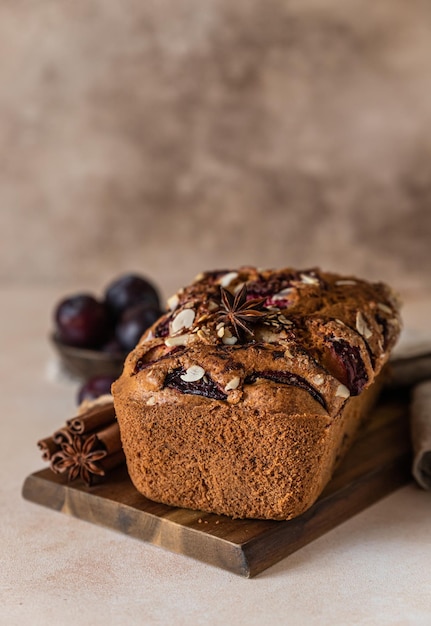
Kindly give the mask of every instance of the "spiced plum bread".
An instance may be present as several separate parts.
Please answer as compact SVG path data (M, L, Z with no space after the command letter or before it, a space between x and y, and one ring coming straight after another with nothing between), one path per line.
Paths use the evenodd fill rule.
M367 416L378 391L380 375L400 332L399 304L393 292L386 285L311 269L259 270L253 267L242 267L237 270L205 272L169 299L169 311L149 328L126 360L122 376L113 384L112 391L130 478L140 493L150 499L167 504L242 518L289 519L301 514L316 501L354 437L360 423Z

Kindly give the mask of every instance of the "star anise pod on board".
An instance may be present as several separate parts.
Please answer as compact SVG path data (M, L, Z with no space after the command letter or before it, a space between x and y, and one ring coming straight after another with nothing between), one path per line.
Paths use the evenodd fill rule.
M68 473L68 480L72 481L80 477L87 485L91 485L93 476L98 475L103 476L106 472L96 463L107 456L107 451L98 448L99 443L97 438L94 434L86 438L75 436L70 443L66 442L61 445L61 450L52 456L51 465L52 470L57 473Z
M241 338L241 329L252 336L253 332L249 326L262 321L266 317L267 313L262 310L266 298L253 299L247 300L247 288L245 283L238 292L234 295L224 288L220 286L221 298L221 302L223 309L217 312L216 315L218 321L230 325L233 329L239 340Z

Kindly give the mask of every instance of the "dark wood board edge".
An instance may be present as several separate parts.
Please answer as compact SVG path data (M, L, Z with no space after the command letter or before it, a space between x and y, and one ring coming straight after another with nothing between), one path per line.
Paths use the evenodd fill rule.
M298 518L284 522L261 522L262 532L241 543L206 533L178 523L175 518L176 509L172 509L174 518L163 517L139 510L132 506L119 502L114 509L111 501L103 497L51 480L46 469L28 476L24 482L22 495L25 499L92 523L119 531L132 537L246 577L253 577L352 517L383 497L411 481L411 454L407 453L384 466L362 477L358 480L318 501L311 509ZM189 511L190 521L194 522L202 516L204 524L206 515L195 511ZM242 524L247 534L247 527L260 522L237 520L233 523Z
M248 565L241 545L178 523L175 519L176 509L172 509L175 518L163 517L147 512L143 516L141 510L129 505L119 502L114 509L111 501L103 497L52 480L46 469L27 476L23 486L22 493L23 498L35 503L98 525L116 530L135 538L166 549L173 552L185 555L243 576L248 576ZM197 511L186 511L192 519L197 520L206 515Z
M253 577L345 521L411 480L411 452L409 439L407 406L405 394L391 399L376 410L376 420L358 436L356 443L318 501L306 512L294 520L277 522L269 520L233 520L227 517L170 507L147 500L135 490L124 467L114 471L106 482L89 489L82 484L68 483L64 477L53 474L48 468L28 476L23 486L22 494L25 499L157 545L246 577Z

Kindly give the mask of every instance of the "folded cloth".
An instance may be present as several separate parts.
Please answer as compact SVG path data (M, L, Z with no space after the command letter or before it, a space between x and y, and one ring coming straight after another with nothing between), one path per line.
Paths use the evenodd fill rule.
M388 386L393 387L410 387L422 381L431 380L431 351L428 353L419 354L394 358L390 363L390 369L388 382Z
M418 484L425 489L431 489L431 338L410 329L405 329L390 361L390 368L387 386L393 389L402 387L411 389L410 416L410 425L413 453L412 474Z
M424 380L431 380L431 339L421 333L414 332L410 329L404 329L399 342L393 352L390 362L390 376L388 382L388 386L393 387L410 387Z
M413 461L412 472L415 479L419 485L425 489L431 489L431 380L428 380L415 386L412 393L412 399L410 411L410 419L413 450Z

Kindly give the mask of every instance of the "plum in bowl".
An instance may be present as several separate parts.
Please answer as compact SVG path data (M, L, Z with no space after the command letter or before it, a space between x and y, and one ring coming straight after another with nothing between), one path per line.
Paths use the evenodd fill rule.
M63 368L74 377L85 380L93 376L103 375L118 377L121 373L125 357L135 346L146 329L154 323L162 314L159 294L152 282L142 276L135 274L125 274L111 282L105 290L102 297L98 298L90 293L80 293L69 295L57 303L54 312L54 330L51 335L51 341L60 358Z

